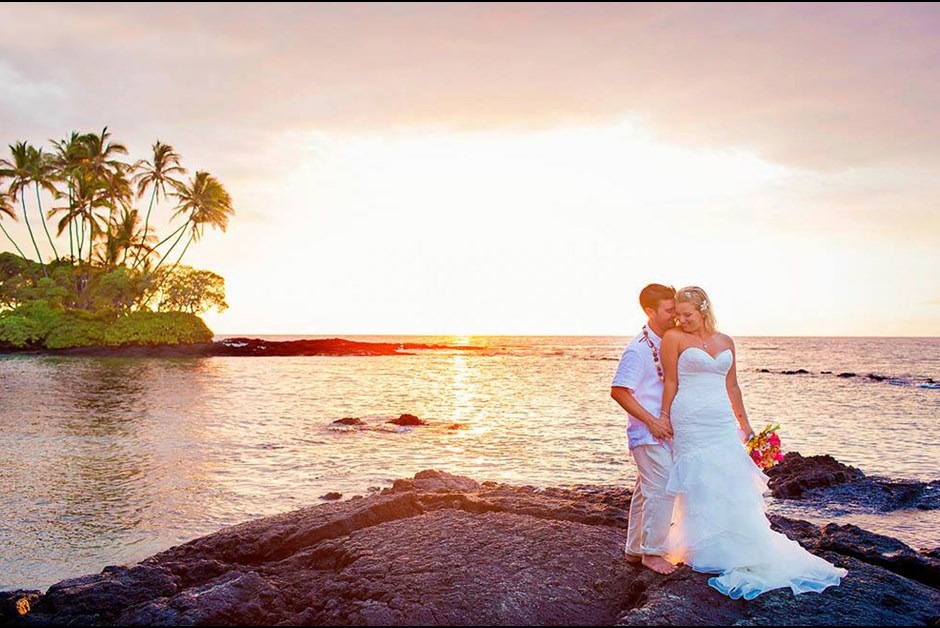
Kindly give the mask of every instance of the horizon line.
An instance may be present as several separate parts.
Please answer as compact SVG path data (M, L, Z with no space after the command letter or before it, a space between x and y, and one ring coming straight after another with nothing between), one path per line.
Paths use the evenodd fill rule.
M328 333L312 334L279 332L275 333L265 333L214 333L213 336L233 336L242 337L265 336L299 336L322 337L356 336L365 337L386 337L390 336L399 337L453 337L457 338L500 337L596 337L622 338L631 337L630 334L492 334L451 334L427 333L423 334L403 333ZM864 338L907 339L940 339L940 335L912 336L877 335L741 335L736 338Z

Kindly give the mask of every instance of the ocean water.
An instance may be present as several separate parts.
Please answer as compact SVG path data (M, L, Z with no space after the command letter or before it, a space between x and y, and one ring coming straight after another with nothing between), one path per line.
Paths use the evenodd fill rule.
M133 563L156 552L238 522L314 504L328 491L365 495L428 467L494 481L551 486L588 483L634 486L635 467L626 447L626 414L609 396L610 382L628 337L458 337L342 336L354 340L473 345L481 349L420 350L411 355L172 359L0 356L0 589L46 586L61 579L99 571L106 565ZM808 455L828 453L870 475L925 480L938 479L940 390L928 387L940 378L940 338L737 338L737 371L754 429L779 422L784 449ZM820 521L852 522L897 537L917 548L940 546L937 511L904 510L893 513L826 513ZM390 429L383 422L404 413L414 414L430 422L426 427ZM812 520L817 513L767 498L770 509ZM330 423L344 417L360 417L374 430L336 430ZM802 368L811 374L785 376L778 371ZM870 372L887 377L883 382L863 377ZM284 341L302 336L263 336ZM860 377L837 378L846 370Z

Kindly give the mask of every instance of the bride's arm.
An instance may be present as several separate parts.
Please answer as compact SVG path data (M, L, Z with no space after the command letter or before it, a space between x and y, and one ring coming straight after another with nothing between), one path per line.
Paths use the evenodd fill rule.
M679 331L670 329L665 333L661 343L660 355L664 376L664 389L663 393L661 419L665 419L671 431L672 427L670 414L672 403L678 390L677 371L677 363L679 351Z
M736 351L733 339L729 336L733 358L733 362L726 379L726 383L729 397L736 417L744 433L749 436L753 434L753 430L749 422L744 405L741 391L736 374Z

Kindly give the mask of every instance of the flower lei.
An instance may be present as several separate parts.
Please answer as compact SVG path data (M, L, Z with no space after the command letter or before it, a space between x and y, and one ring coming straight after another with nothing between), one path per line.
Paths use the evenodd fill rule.
M663 369L659 357L659 353L653 342L649 337L648 332L647 325L643 325L643 340L648 344L651 349L654 363L656 367L658 375L661 381L664 381Z

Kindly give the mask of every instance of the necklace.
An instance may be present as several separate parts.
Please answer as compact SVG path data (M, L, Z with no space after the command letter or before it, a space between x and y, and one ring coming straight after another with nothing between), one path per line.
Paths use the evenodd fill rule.
M662 382L664 381L664 377L658 351L651 339L649 338L647 325L643 325L643 340L648 344L651 349L654 363L656 367L658 376Z
M703 340L702 342L702 346L705 350L706 349L708 348L708 344L707 342ZM713 338L715 334L713 334L712 336Z

